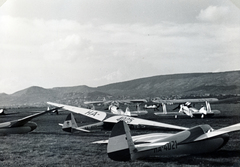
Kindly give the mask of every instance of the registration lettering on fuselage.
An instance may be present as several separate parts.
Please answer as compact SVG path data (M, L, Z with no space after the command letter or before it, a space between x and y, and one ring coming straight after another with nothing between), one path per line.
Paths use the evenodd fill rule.
M95 116L99 113L96 111L90 110L86 112L85 115L91 116Z
M121 117L117 119L118 123L120 121L125 121L127 124L132 122L134 119L135 118L127 117Z
M177 141L172 141L160 147L156 148L153 150L155 154L156 153L164 151L168 151L172 150L177 149Z

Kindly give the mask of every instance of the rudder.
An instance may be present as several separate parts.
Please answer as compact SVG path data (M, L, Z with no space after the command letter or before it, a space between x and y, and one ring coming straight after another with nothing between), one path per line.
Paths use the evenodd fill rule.
M118 161L125 161L134 160L134 152L136 149L133 142L130 132L130 130L128 126L124 121L120 121L113 127L110 138L108 143L107 148L108 157L113 160Z
M77 125L76 121L72 113L70 113L66 118L62 127L62 130L68 132L73 132L74 129L72 129L77 127Z
M125 114L123 115L131 116L131 113L129 107L126 107Z

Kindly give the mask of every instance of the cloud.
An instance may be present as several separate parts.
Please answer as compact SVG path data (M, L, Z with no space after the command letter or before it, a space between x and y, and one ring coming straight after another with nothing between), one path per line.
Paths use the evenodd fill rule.
M210 6L204 10L201 10L198 16L197 15L197 19L202 20L200 21L215 22L226 21L227 18L224 17L229 13L229 9L228 7L224 7L220 6L221 7L214 6Z
M236 8L237 6L240 10L240 1L238 0L231 0L232 3L236 5Z
M80 55L85 53L84 52L90 51L92 50L91 43L89 40L85 39L81 39L81 37L77 34L69 34L71 35L67 35L63 40L62 38L54 40L49 43L43 44L41 48L43 54L46 60L53 61L61 61L69 63L71 63L75 61L82 56Z
M171 7L172 12L171 19L161 18L167 13L161 13L155 5L155 1L148 6L144 7L145 1L141 1L142 6L137 4L138 8L124 16L130 18L125 18L119 14L114 13L108 4L108 10L104 10L106 6L101 9L95 6L96 10L94 14L88 12L84 22L76 16L85 17L79 10L72 10L78 8L68 2L68 6L64 6L66 1L56 1L65 3L62 7L65 12L57 10L55 2L50 4L54 6L54 15L51 11L51 7L47 7L46 13L39 15L40 10L34 12L35 6L25 13L23 8L13 12L20 15L8 14L0 15L0 54L0 75L1 93L5 89L10 92L10 87L4 86L8 81L8 85L13 85L11 92L35 85L45 87L65 86L74 85L83 85L96 86L138 78L163 74L190 72L205 72L214 71L217 69L221 71L235 69L239 69L236 59L238 59L240 42L239 33L239 21L234 17L235 24L224 23L218 24L221 21L236 13L231 14L229 6L216 7L218 5L213 5L209 7L205 5L200 6L205 10L200 11L198 6L194 2L196 8L190 10L196 15L191 15L194 19L185 18L184 21L175 21L179 19L176 14L180 12L182 16L188 16L190 14L182 12L186 8L183 3L181 8L178 6L179 2L173 1L166 7ZM89 1L86 10L92 6ZM154 9L151 16L149 9ZM27 16L33 11L33 16ZM31 1L27 1L29 5L33 3ZM28 6L24 2L21 6ZM125 4L120 7L126 9ZM133 19L135 14L138 19ZM66 13L66 17L63 17L63 13ZM162 6L166 6L167 1ZM114 7L119 6L114 3ZM142 14L140 9L144 9ZM144 15L144 19L139 18ZM197 14L199 20L196 21ZM174 11L173 7L178 9ZM103 16L107 18L103 20ZM146 21L148 17L151 19ZM113 18L116 20L111 22Z
M5 0L0 0L0 7L7 1Z

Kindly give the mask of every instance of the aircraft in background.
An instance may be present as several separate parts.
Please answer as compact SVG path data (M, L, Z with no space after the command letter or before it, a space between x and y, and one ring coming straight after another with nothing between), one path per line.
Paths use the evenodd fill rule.
M126 107L126 108L125 112L119 108L119 103L117 102L112 102L110 106L109 105L109 110L110 110L112 114L121 115L132 116L136 117L142 115L144 115L148 113L148 111L144 110L140 110L140 109L139 105L136 105L137 110L135 111L130 111L129 107Z
M92 129L97 128L104 125L104 123L102 122L100 122L84 126L78 127L78 126L75 119L73 114L71 112L66 118L63 124L59 123L60 126L62 126L62 130L64 131L73 133L75 131L92 132L88 130ZM126 109L126 113L126 116L130 116L131 114L128 115L127 112L129 112L131 111L127 111L128 110L128 106Z
M158 116L172 116L175 118L177 118L179 116L187 116L193 118L193 117L200 118L211 117L215 115L220 114L220 111L218 110L211 110L211 107L209 102L215 102L219 100L215 98L201 98L199 99L182 99L168 100L164 100L158 99L153 101L156 103L160 103L162 104L163 112L155 112L154 114ZM166 105L167 104L173 104L176 103L181 104L175 109L179 108L179 112L167 112ZM205 102L206 106L207 107L202 106L199 110L191 106L191 103L200 103Z
M125 114L129 116L135 116L135 117L144 115L148 114L148 111L146 110L140 110L140 107L137 106L136 105L137 109L136 111L130 111L129 107L126 107L126 109Z
M144 110L140 110L140 103L146 102L146 100L144 99L139 99L127 100L123 100L107 101L106 102L105 97L103 101L88 101L83 103L90 105L88 104L94 105L90 108L95 109L94 104L100 105L103 104L104 106L109 105L108 110L113 114L119 115L134 116L144 115L148 113L148 111ZM136 103L136 106L137 110L135 111L130 111L129 107L126 107L125 113L122 109L119 108L119 103L129 104L130 103Z
M189 113L190 117L192 114L192 117L201 118L211 117L213 116L222 113L218 110L212 110L210 106L210 103L207 101L205 101L206 107L202 105L200 109L199 110L196 108L192 107L190 102L186 102L185 104L181 104L180 107L179 112L188 113Z
M92 129L97 128L101 126L103 126L103 122L100 122L84 126L78 127L78 126L74 117L72 113L69 113L66 118L63 124L59 123L59 124L62 128L62 130L68 132L72 133L76 131L88 132L92 132L88 130Z
M123 103L143 103L145 102L146 104L147 100L145 99L131 99L119 100L106 100L106 98L102 98L104 99L101 101L85 101L84 104L93 104L102 105L100 104L108 105L112 103L114 101L114 102Z
M0 109L0 115L5 115L5 109L3 108L4 109Z
M201 154L206 153L213 152L218 150L226 144L229 139L229 135L227 133L240 130L240 123L236 124L216 130L215 130L210 126L206 124L204 125L200 125L187 129L186 130L175 134L161 133L154 133L142 135L134 136L132 138L128 125L124 121L120 121L114 126L112 130L111 135L108 141L98 142L93 143L108 143L107 148L107 153L110 159L117 161L127 161L154 156L174 156L178 155Z
M59 109L59 107L52 109L30 115L20 119L7 122L0 123L0 134L18 134L27 133L31 131L32 131L37 128L37 124L33 122L30 122L30 120L41 115L51 112L57 109Z
M19 112L12 112L8 113L4 112L8 109L3 108L1 109L0 110L0 115L8 115L17 114Z
M149 105L145 104L144 107L146 109L153 109L155 112L156 110L159 111L160 104L153 104Z
M91 129L92 127L101 126L104 128L112 128L113 125L122 120L123 120L132 127L137 127L146 126L157 127L173 129L180 130L185 130L186 128L181 126L177 126L159 122L153 121L148 120L144 119L122 115L116 115L102 111L77 107L61 104L49 102L46 102L50 105L57 106L55 107L60 107L63 109L68 110L75 113L83 115L96 120L100 122L97 124L86 125L86 126L78 128L76 129L85 132L87 131L81 129ZM70 128L72 124L71 121L69 121ZM72 120L72 117L71 119L69 118L68 120Z

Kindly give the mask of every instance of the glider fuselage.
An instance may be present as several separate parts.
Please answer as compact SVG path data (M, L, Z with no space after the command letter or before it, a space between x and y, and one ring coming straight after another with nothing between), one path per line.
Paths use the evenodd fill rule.
M199 154L217 151L219 149L226 144L229 139L229 135L225 134L203 140L195 141L195 139L209 131L213 130L212 129L209 125L201 125L194 127L184 131L178 133L169 137L161 139L153 143L164 142L168 142L168 143L162 146L160 146L156 148L150 149L143 151L136 152L134 156L137 159L142 157L157 156L167 156L184 155L195 154Z
M10 127L4 127L0 128L0 134L18 134L27 133L32 131L37 128L37 124L33 122L29 122L27 123L22 126L17 127L13 127L9 128Z

